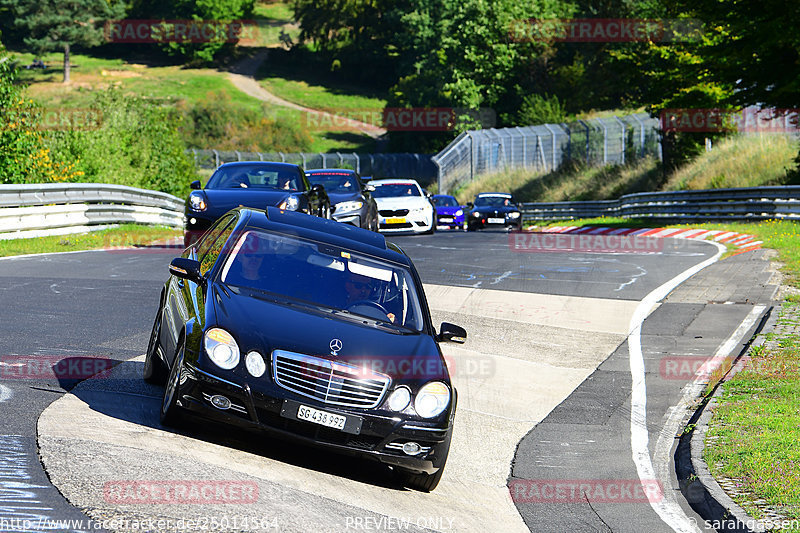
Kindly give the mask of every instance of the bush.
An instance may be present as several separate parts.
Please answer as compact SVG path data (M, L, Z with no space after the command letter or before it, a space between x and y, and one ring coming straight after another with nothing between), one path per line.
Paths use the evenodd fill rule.
M189 106L182 106L183 123L181 130L183 138L188 147L202 149L214 148L224 150L283 152L309 151L312 142L311 136L297 124L275 115L274 108L263 107L261 113L251 109L234 104L227 93L215 93L209 92L205 98Z
M45 145L40 128L40 109L32 101L23 99L21 88L14 83L17 78L17 70L0 42L0 148L0 183L14 183L62 181L79 177L80 173L75 169L73 164L65 164L55 157Z
M99 113L100 125L97 129L58 131L49 132L44 143L61 159L74 161L82 175L74 177L68 181L111 183L163 191L180 197L187 194L190 182L196 178L194 165L184 152L185 147L178 130L182 116L171 107L150 99L123 94L117 88L97 93L92 107Z

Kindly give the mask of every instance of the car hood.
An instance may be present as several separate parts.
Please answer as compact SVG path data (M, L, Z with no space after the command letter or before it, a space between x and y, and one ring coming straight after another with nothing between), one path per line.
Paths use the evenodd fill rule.
M292 191L268 189L261 190L253 188L246 189L243 188L239 189L204 189L208 204L208 209L220 212L226 212L236 207L243 206L264 210L267 206L276 206L282 202Z
M442 206L436 208L437 214L448 215L453 215L459 210L463 210L465 206Z
M331 205L347 201L356 201L363 200L361 196L358 192L342 193L328 193Z
M388 197L386 198L375 198L376 202L379 209L413 209L427 206L431 206L430 202L424 197Z
M248 296L246 292L237 295L233 289L215 289L216 324L234 334L242 354L256 349L269 359L273 350L279 349L362 366L366 363L374 370L389 374L394 381L413 382L424 382L434 379L450 379L437 342L428 334L399 334L353 321L320 314L304 308L281 304L259 297ZM335 338L342 344L336 355L332 355L331 344Z
M488 213L495 213L502 214L504 213L520 211L519 207L514 205L508 206L476 206L471 210L475 212Z

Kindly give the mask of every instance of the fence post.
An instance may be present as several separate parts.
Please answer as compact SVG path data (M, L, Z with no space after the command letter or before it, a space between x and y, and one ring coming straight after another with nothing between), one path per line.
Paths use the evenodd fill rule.
M257 152L257 153L259 157L259 161L264 161L263 156L264 155L260 152Z
M234 151L237 157L237 161L242 161L240 152L238 151Z
M556 136L555 132L551 129L549 124L542 125L551 133L552 141L552 166L551 164L552 171L555 171L557 167L556 160Z
M219 154L217 150L212 150L213 153L215 157L215 168L216 168L220 166L220 161Z
M644 122L639 119L638 115L633 115L633 118L639 123L640 127L640 157L644 157L645 153L645 139Z
M342 153L336 152L337 155L339 159L339 167L341 168L343 165L343 158L341 154Z
M324 169L328 168L326 166L326 159L324 153L319 153L320 157L321 155L322 163L322 168Z
M353 155L355 159L355 169L356 173L360 174L360 157L358 153L353 152Z
M626 139L626 125L619 117L615 115L614 118L620 123L621 127L621 139L622 143L621 152L621 164L625 164Z
M302 160L304 170L307 166L307 162L306 158L305 153L299 152Z
M590 128L587 123L582 120L577 121L582 124L586 129L586 137L585 156L586 164L589 165L590 153Z
M604 143L602 144L604 145L603 152L603 162L605 166L607 163L608 141L607 128L604 122L600 121L601 124L603 128Z
M565 129L567 133L567 154L566 159L567 161L571 161L571 130L567 124L565 123L561 123L561 127Z
M475 152L475 145L474 147L475 142L471 131L467 130L467 134L470 140L470 181L474 181L475 171L475 158L478 156Z

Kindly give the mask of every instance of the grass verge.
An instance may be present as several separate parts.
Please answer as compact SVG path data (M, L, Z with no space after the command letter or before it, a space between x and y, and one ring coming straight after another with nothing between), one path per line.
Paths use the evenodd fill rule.
M182 230L159 226L144 226L133 224L125 224L117 227L81 234L76 234L7 240L0 241L0 257L30 254L88 250L117 247L138 246L145 246L160 240L182 236Z

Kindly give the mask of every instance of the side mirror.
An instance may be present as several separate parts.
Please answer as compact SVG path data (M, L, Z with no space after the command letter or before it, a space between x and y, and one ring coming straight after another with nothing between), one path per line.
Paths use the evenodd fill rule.
M190 183L190 189L194 190L198 190L202 188L201 183L199 180L196 180Z
M474 206L473 202L467 202L466 205L467 208L472 209Z
M442 322L439 335L438 336L439 341L444 342L452 342L462 344L466 341L467 334L464 328L447 322Z
M325 187L321 184L313 184L310 190L319 194L320 193L325 192Z
M178 257L173 259L168 267L171 274L177 277L197 283L201 283L203 281L203 277L200 271L200 262L192 259Z
M375 186L371 184L366 184L365 186L364 184L363 190L369 192L374 192L375 190Z

